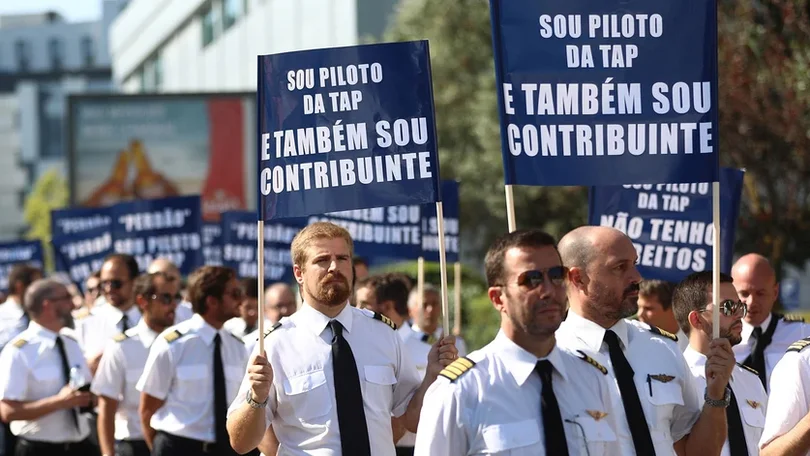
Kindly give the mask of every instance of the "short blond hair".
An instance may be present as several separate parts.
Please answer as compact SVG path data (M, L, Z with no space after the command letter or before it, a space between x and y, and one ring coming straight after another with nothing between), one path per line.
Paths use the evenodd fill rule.
M291 244L291 256L294 264L302 267L308 261L306 250L310 242L317 239L332 239L341 238L345 240L349 248L349 254L353 257L353 241L350 234L345 228L330 222L316 222L307 226L298 233L294 238Z

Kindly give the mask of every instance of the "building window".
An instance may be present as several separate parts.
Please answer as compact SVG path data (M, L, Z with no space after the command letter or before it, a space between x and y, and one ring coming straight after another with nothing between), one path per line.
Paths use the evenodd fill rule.
M94 55L94 49L93 42L92 38L88 36L81 37L81 54L84 67L90 67L94 66L95 62Z
M48 51L52 69L54 70L58 70L62 67L63 57L63 52L62 43L59 39L55 38L51 38L48 42Z
M41 145L41 156L47 158L60 157L64 155L64 142L63 119L65 107L65 95L61 87L55 84L44 84L40 89L40 95L39 99L40 103L40 137L43 138Z
M219 9L212 7L210 3L203 11L202 18L203 48L215 40L218 35L220 24L219 25L220 19Z
M222 0L222 8L223 30L228 30L244 13L245 0Z
M21 72L26 72L29 70L30 60L28 45L25 41L19 40L15 42L15 51L17 63L18 70Z
M162 63L160 53L158 52L145 61L140 72L141 82L141 91L150 92L158 91L162 86Z

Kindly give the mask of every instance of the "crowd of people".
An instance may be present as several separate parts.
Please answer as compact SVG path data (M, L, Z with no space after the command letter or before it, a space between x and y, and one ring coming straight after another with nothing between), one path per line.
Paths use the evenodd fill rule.
M500 318L500 330L489 344L468 354L464 341L440 327L441 295L435 286L416 287L414 279L402 273L369 274L367 265L354 256L352 239L346 229L321 221L300 230L290 246L297 288L275 282L263 291L264 334L258 332L259 283L255 278L240 278L229 268L206 265L183 279L174 265L161 258L141 272L133 256L113 253L86 283L84 299L76 300L69 284L22 263L10 272L8 298L0 307L0 413L3 425L1 456L57 455L230 455L234 454L391 456L410 455L777 455L810 454L810 358L810 325L773 311L779 295L776 274L764 256L742 255L728 275L720 274L720 303L712 303L712 271L695 272L677 284L642 279L636 268L637 252L627 235L608 227L579 227L557 240L543 231L528 228L503 235L491 245L484 260L489 299ZM712 313L720 312L720 338L712 338Z

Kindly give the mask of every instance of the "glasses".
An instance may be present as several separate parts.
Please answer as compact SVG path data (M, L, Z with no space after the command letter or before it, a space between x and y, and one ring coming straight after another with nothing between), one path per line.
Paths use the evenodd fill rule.
M522 272L518 277L517 281L517 285L531 290L536 288L543 284L544 284L546 278L553 286L559 286L563 284L568 269L563 266L557 266L542 270L530 270Z
M102 281L100 284L101 289L106 289L108 288L112 290L118 290L122 288L124 286L125 282L121 280L117 279L114 279L110 280Z
M241 300L244 296L244 291L240 288L235 288L228 292L227 293L232 299L237 300Z
M98 294L101 290L100 286L96 286L98 287L89 287L86 289L86 293L89 294Z
M171 304L179 300L178 295L174 295L169 293L163 293L159 294L154 294L149 298L153 301L157 300L166 305Z
M737 300L737 301L729 299L721 302L719 307L721 314L727 317L735 316L739 312L741 312L741 317L745 317L747 314L747 306L744 302ZM705 312L707 309L704 307L698 311L701 312Z

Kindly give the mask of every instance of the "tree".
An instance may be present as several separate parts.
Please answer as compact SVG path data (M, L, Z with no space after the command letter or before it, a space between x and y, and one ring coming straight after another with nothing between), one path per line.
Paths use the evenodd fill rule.
M807 1L783 0L763 0L751 2L720 2L719 40L721 156L726 163L747 169L738 235L737 250L741 252L758 252L770 258L780 272L782 262L802 267L810 254L810 138L810 22Z
M429 40L442 178L460 179L461 223L465 261L479 263L487 247L495 237L507 231L503 172L495 75L488 4L487 0L402 0L397 15L385 37L385 41ZM530 226L545 229L558 237L573 228L586 222L587 212L587 189L579 187L515 187L514 192L518 228Z
M30 227L25 235L25 239L39 239L43 243L45 259L45 267L48 271L53 270L53 254L51 244L51 210L65 207L68 202L68 189L64 178L55 169L51 169L40 176L24 204L24 219Z

